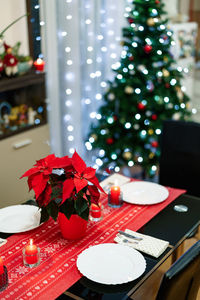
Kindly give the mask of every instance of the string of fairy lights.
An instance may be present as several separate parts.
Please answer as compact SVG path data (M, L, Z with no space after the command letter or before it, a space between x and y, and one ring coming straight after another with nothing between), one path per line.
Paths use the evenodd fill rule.
M122 25L132 8L132 0L126 0L126 2L119 0L101 0L91 1L89 0L81 1L80 34L79 45L72 44L73 34L72 25L75 17L73 14L75 5L77 5L76 0L65 0L65 29L58 33L65 43L63 62L66 66L66 71L63 75L65 79L64 104L63 115L63 119L66 142L66 154L73 154L77 146L78 141L76 139L75 130L82 130L83 142L87 134L91 123L101 119L102 117L98 110L103 102L103 95L107 88L107 80L111 80L115 73L111 70L117 70L120 66L120 58L126 57L127 53L126 46L120 46L121 32ZM103 158L105 155L105 149L99 149L98 153L92 152L94 139L95 138L91 137L85 144L86 149L91 153L95 168L99 168L103 163ZM80 103L82 111L82 120L76 120L76 107L74 103L75 93L76 89L80 89ZM74 53L76 47L80 47L80 63L79 70L75 68L76 60ZM112 156L115 171L119 173L120 169L117 163L117 156L114 152ZM122 72L133 71L135 67L133 61L128 65L128 69L124 68ZM152 19L154 23L158 22L156 8L152 12ZM143 74L148 74L148 70L141 64L140 69ZM182 69L179 65L176 69L180 72L188 72L187 68ZM171 105L169 97L164 97L164 102ZM141 88L135 88L134 93L141 94ZM125 122L124 126L128 129L132 126L129 122ZM77 76L80 76L80 87L76 85ZM176 84L176 79L174 78L169 82L172 86ZM139 120L142 114L138 113L135 116L135 120ZM161 135L161 129L157 128L155 131L157 135ZM158 72L157 77L165 76L164 72ZM151 40L147 38L146 42L148 46L151 46ZM148 133L143 129L140 136L144 136ZM150 90L152 87L152 82L146 82ZM138 156L138 163L142 162L143 156ZM127 165L134 166L134 161L130 160ZM111 116L106 122L111 123L114 121ZM132 92L131 87L127 86L127 93ZM120 81L123 75L118 73L117 77ZM143 31L144 27L140 25L137 30ZM159 39L160 44L166 43L164 39ZM133 41L132 46L137 48L137 42ZM171 37L172 33L169 29L166 34ZM157 50L157 55L162 55L162 50ZM111 102L114 96L111 92L109 95ZM160 30L164 29L165 25L160 24ZM39 25L44 26L45 22L42 20ZM156 172L156 166L152 166L152 170ZM185 87L183 85L180 90L185 91ZM175 42L171 41L172 47L175 46ZM197 113L194 107L192 112ZM103 129L100 134L105 134ZM186 104L182 103L182 108ZM136 26L133 22L132 27ZM142 105L146 104L143 100ZM133 13L137 14L137 10ZM128 152L127 148L124 152ZM122 12L124 8L124 15ZM119 15L121 19L119 22ZM177 106L177 113L179 109Z

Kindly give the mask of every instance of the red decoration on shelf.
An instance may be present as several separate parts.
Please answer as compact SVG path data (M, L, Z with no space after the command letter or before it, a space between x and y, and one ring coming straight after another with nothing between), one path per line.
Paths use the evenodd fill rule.
M0 72L2 72L4 68L3 62L1 58L0 59Z
M160 4L160 1L158 0L155 1L156 4Z
M158 115L154 114L151 116L152 120L157 120L157 116Z
M158 142L156 141L154 141L151 143L152 147L157 148L158 146Z
M148 54L152 51L152 46L147 44L147 45L144 46L144 51L147 55Z
M144 104L140 102L141 103L137 103L139 104L137 105L139 110L144 110L145 109L145 105Z
M114 143L114 139L112 138L107 138L106 141L107 144L110 145Z
M166 83L165 86L166 88L170 88L170 84L168 83Z
M40 58L39 58L34 62L34 66L36 70L36 71L41 72L45 71L44 70L45 62Z

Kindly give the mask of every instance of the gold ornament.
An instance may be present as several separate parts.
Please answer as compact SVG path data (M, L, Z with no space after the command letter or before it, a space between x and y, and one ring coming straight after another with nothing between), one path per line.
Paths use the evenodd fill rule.
M163 60L166 62L168 62L168 57L166 56L164 56Z
M186 108L190 108L190 103L188 103L190 102L186 103Z
M162 71L164 77L168 77L170 74L168 70L164 69Z
M97 139L97 135L96 134L92 134L91 137L93 137L96 142Z
M148 132L149 135L152 135L154 133L153 129L149 129Z
M126 94L133 94L134 90L131 86L126 86L124 90Z
M120 45L123 46L125 45L125 42L124 41L120 41Z
M124 152L122 156L123 156L123 158L127 159L125 160L130 160L132 158L132 154L129 150L128 152Z
M155 155L152 151L149 155L149 158L152 159L153 159Z
M147 18L147 25L152 26L156 25L155 24L155 22L153 18L149 18L148 20Z

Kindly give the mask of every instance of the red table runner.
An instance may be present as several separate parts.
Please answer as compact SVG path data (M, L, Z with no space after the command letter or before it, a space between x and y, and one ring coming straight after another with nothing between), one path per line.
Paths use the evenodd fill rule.
M14 235L8 238L8 243L0 248L0 254L4 260L8 269L9 283L8 287L0 295L1 300L13 299L23 300L27 299L48 300L54 299L60 295L82 277L77 269L76 264L77 257L83 250L92 245L103 243L113 242L114 237L119 229L124 230L126 227L135 231L145 224L159 212L185 191L176 189L168 188L169 192L169 196L167 200L159 204L147 206L148 205L141 206L124 203L122 207L118 208L112 208L107 205L107 199L103 197L102 202L104 205L104 216L103 220L97 223L89 222L86 236L80 240L76 241L69 241L62 238L58 224L51 219L47 222L36 229L28 232ZM34 243L41 248L41 262L38 267L31 269L24 266L22 260L22 250L31 237L34 239Z

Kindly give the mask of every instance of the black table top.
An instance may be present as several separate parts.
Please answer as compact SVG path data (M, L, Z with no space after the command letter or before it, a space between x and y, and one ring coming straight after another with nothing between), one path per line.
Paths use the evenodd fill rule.
M66 291L83 299L92 300L92 299L99 300L97 299L106 300L122 300L129 299L128 295L132 294L163 262L198 226L200 223L200 198L195 197L185 194L183 194L174 201L158 214L143 227L138 231L144 234L150 235L161 239L169 241L170 245L162 255L157 259L144 254L147 265L146 269L143 275L138 279L128 283L119 285L105 285L96 283L84 277L83 277ZM188 212L178 212L174 210L174 205L184 205L188 207ZM70 296L62 295L56 299L72 299Z

